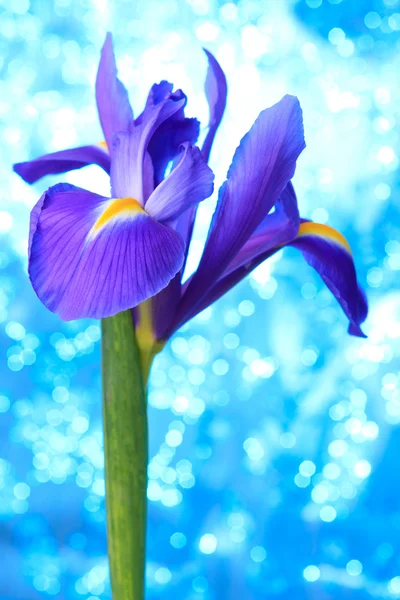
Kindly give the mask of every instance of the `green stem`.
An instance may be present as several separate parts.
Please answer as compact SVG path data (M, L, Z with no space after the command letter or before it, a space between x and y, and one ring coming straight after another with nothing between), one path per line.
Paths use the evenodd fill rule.
M145 552L147 500L148 429L147 420L146 399L140 364L140 356L135 336L131 311L126 311L102 320L103 405L107 525L109 562L113 600L143 600L145 595Z

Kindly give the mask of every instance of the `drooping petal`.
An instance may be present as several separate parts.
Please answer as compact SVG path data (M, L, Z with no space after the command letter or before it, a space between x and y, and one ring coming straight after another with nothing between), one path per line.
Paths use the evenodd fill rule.
M357 281L355 269L349 245L343 236L329 226L303 221L300 226L297 237L284 245L280 244L268 250L261 251L258 255L220 278L207 292L198 303L185 308L183 301L177 308L175 315L164 334L164 339L168 338L183 325L197 314L208 307L236 285L256 267L286 246L294 246L301 250L306 260L321 276L327 286L334 294L350 322L348 332L352 335L360 337L366 337L360 326L366 319L368 312L368 306L365 294ZM183 298L190 281L183 286Z
M336 230L326 225L310 222L303 222L300 226L297 238L288 244L301 250L305 259L319 274L327 286L332 291L350 322L349 333L356 336L365 337L360 327L361 323L365 320L368 312L368 307L365 295L358 284L354 263L350 247L346 239Z
M275 204L294 173L296 160L305 145L303 131L301 110L297 99L286 95L278 104L262 112L247 135L243 139L236 152L225 183L220 190L217 206L212 221L209 234L199 266L188 287L183 302L189 306L198 301L219 278Z
M37 295L46 306L66 321L86 317L103 318L133 307L162 290L181 268L184 254L184 244L179 235L168 227L158 223L145 213L138 203L130 198L120 199L110 199L67 184L62 184L49 189L32 212L31 223L31 242L29 256L29 275Z
M99 116L105 139L110 150L112 149L113 134L120 132L127 131L133 120L133 112L130 105L127 91L117 76L117 70L113 47L112 36L108 33L101 52L101 56L96 81L96 97Z
M30 184L34 183L46 175L53 175L67 172L71 170L78 169L93 164L98 165L108 173L110 172L110 159L108 153L99 145L89 145L55 152L45 155L33 160L14 164L13 169L23 180Z
M208 59L208 69L205 84L205 91L209 107L209 129L202 147L202 152L206 161L208 161L215 136L225 110L227 94L227 84L225 75L221 67L216 59L208 50L204 49Z
M213 186L214 174L203 159L199 148L191 146L189 143L184 143L183 148L182 156L176 167L166 179L161 182L151 195L145 205L146 211L154 218L159 221L164 223L174 220L189 208L203 200L211 195L213 191Z

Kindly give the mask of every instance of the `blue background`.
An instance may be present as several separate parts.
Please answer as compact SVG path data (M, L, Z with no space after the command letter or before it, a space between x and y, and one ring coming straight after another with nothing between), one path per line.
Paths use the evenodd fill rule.
M30 287L25 270L29 211L44 189L60 180L105 192L108 178L95 167L26 186L11 170L11 164L51 151L101 140L92 86L106 30L113 31L120 75L127 86L137 115L152 83L166 77L189 95L188 114L207 124L207 106L203 91L206 63L201 45L215 53L226 72L229 86L228 106L210 161L221 184L235 148L260 111L287 93L297 94L303 107L307 146L298 163L295 181L302 216L338 227L350 240L371 307L364 341L346 335L347 322L334 299L295 249L287 250L262 266L234 290L176 334L153 366L149 398L151 460L149 474L148 598L197 600L332 599L400 598L400 471L400 399L397 373L400 349L399 145L400 0L248 0L224 4L209 0L118 0L3 0L0 5L1 252L0 328L1 342L0 440L0 598L28 600L47 598L106 600L110 598L106 554L101 416L99 324L88 320L64 324L41 305ZM201 206L189 268L196 265L216 198Z

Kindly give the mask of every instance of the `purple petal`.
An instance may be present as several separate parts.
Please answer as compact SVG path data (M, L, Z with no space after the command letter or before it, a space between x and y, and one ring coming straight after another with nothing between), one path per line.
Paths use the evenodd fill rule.
M29 262L29 273L33 287L43 303L65 321L85 317L103 318L133 307L162 290L181 268L184 254L184 244L179 235L169 228L153 220L132 200L112 200L67 184L62 184L49 189L32 211Z
M45 155L31 161L18 163L13 166L14 171L25 181L30 184L34 183L44 176L64 173L75 169L79 169L88 165L95 164L101 167L108 173L110 172L110 159L108 153L99 146L89 145L56 152Z
M182 156L178 164L168 177L157 187L145 204L146 211L159 222L166 222L174 220L189 208L203 200L211 195L213 191L213 186L214 174L202 157L200 150L196 147L192 147L188 142L183 145L183 151Z
M153 168L148 148L150 140L162 123L170 118L184 106L185 98L177 99L169 98L157 104L148 108L142 113L140 121L131 126L128 133L121 133L114 136L113 149L113 158L111 170L111 178L113 195L119 197L131 196L139 201L142 207L154 188Z
M169 97L173 92L173 84L167 81L163 80L158 84L153 84L148 95L146 103L146 108L158 104Z
M140 124L144 119L145 121L149 111L158 105L163 103L167 100L172 100L175 102L179 102L179 110L174 112L174 119L184 120L184 109L188 99L181 89L173 91L173 84L166 81L162 81L158 84L153 84L148 96L144 110L135 121L136 124Z
M130 105L127 91L118 78L115 58L113 48L112 35L108 33L101 52L101 56L96 81L96 97L98 110L100 121L108 147L111 152L113 138L113 134L120 132L127 131L130 125L133 121L133 113Z
M181 298L182 289L181 280L185 269L188 252L194 221L194 216L197 206L193 206L180 215L173 225L174 230L181 236L184 241L185 249L185 258L179 274L170 281L169 285L152 299L152 321L156 339L161 340L167 340L177 328L171 327L178 317L178 309Z
M361 337L365 337L360 327L368 315L368 306L364 291L360 287L357 281L354 264L348 243L339 232L326 225L322 225L302 220L297 237L284 244L296 247L301 250L306 260L321 276L328 287L336 297L350 322L348 330L350 334ZM226 272L207 292L198 303L190 304L185 310L183 301L175 310L175 315L164 332L164 340L169 337L186 322L217 300L249 274L252 270L281 249L283 245L282 238L278 245L270 248L270 239L267 243L259 245L259 254L245 260L234 269L230 267ZM183 298L190 283L190 279L183 287ZM294 206L292 205L291 211L293 215Z
M208 50L204 49L208 59L208 68L205 85L205 91L210 110L209 122L208 126L209 130L203 144L202 151L205 160L208 162L215 135L223 116L226 107L227 89L227 84L225 75L221 67L216 59Z
M332 291L350 322L349 333L361 337L366 337L359 326L366 318L368 311L368 307L365 295L359 286L357 280L355 268L350 247L345 238L338 232L329 226L310 222L303 222L300 226L296 239L289 244L301 250L305 259L319 274L327 286Z
M200 297L199 301L192 304L185 302L185 294L190 285L191 280L193 276L182 286L181 295L181 301L175 309L175 314L163 331L163 339L167 339L188 321L211 305L224 295L235 286L259 265L280 250L281 246L261 251L249 261L236 267L235 269L227 270L225 274L207 290L205 294Z
M254 269L281 249L282 248L275 248L260 254L249 262L239 267L220 278L212 287L208 289L206 294L202 296L200 301L193 305L186 305L183 301L185 292L190 284L190 278L182 287L181 295L182 301L176 308L175 314L163 331L162 339L167 339L173 335L176 331L191 319L215 302L235 286L250 273Z
M202 154L205 160L208 162L214 138L225 111L227 92L227 85L225 76L218 62L215 58L208 50L204 49L209 62L205 86L205 91L209 107L209 115L208 132L202 147ZM197 206L192 206L180 219L179 225L178 229L186 242L187 251L192 234L196 216Z
M194 118L183 118L179 119L174 116L162 124L157 130L149 142L148 149L154 169L154 187L158 186L164 178L166 169L169 162L176 158L179 152L179 148L183 143L188 142L193 145L196 143L199 133L199 129L200 125L198 120Z
M156 127L169 118L184 119L184 111L187 101L186 95L179 89L174 92L172 90L173 86L169 82L163 81L159 84L154 83L148 96L145 108L135 121L135 125L138 126L144 123L153 123L154 115L157 120Z
M142 206L144 205L143 194L143 175L142 173L144 162L142 163L139 176L138 153L138 146L141 138L137 135L137 130L135 129L127 133L120 133L114 136L113 149L113 159L111 163L111 170L110 174L111 182L111 195L118 198L131 197L139 201ZM146 160L147 167L151 166L148 159ZM150 173L146 172L151 178L152 174L152 168Z
M297 99L286 95L278 104L262 112L247 135L243 139L236 152L225 183L220 190L217 206L212 221L209 234L199 266L189 285L183 301L188 307L199 301L206 292L223 274L226 269L275 204L294 173L297 158L304 147L304 142L301 110Z
M184 302L176 307L174 317L166 327L163 334L169 336L186 322L217 300L243 279L256 267L279 250L281 246L295 238L300 222L296 195L292 183L289 182L275 206L275 212L266 216L258 228L239 252L216 283L214 283L204 296L200 298L199 303L193 302L190 306ZM190 284L190 280L181 288L183 297ZM176 230L182 235L181 230Z
M145 119L149 109L166 100L171 99L175 101L184 101L178 110L162 123L156 130L150 140L148 146L148 151L151 157L154 170L154 187L157 187L164 177L165 171L169 162L175 158L179 152L180 145L187 141L194 145L198 138L200 125L196 118L185 118L184 113L184 109L187 99L184 93L180 90L173 92L173 85L167 81L163 81L158 84L154 84L151 89L146 104L146 108L136 121L138 125Z
M268 214L239 252L224 272L224 277L230 273L243 265L249 264L260 255L275 247L282 246L295 238L297 234L300 224L300 220L296 195L292 183L289 182L275 206L275 212Z
M181 270L160 293L153 297L151 301L151 307L152 321L155 338L159 340L169 338L168 332L175 317L181 297L181 277L184 270L185 264L183 264ZM197 148L192 150L189 145L185 145L186 160L189 168L187 175L191 172L194 166L197 170L200 165L200 175L202 171L202 184L203 190L200 194L200 198L203 199L212 193L212 187L213 175L211 171L205 164ZM189 229L188 224L191 220L192 207L181 214L174 224L174 229L184 239L185 245L185 257L186 259L189 239L187 238ZM183 167L184 156L181 160L181 162L166 180L152 194L156 196L160 191L164 196L167 201L166 188L171 188L172 193L174 191L171 184L176 181L176 177L179 169ZM146 204L146 210L149 210L149 204L153 197L153 195ZM187 177L189 187L193 182ZM182 189L180 185L176 185L179 192ZM198 194L201 188L196 188ZM196 162L200 163L197 167Z
M194 205L179 216L174 225L174 230L181 236L184 241L185 247L185 259L180 272L176 277L172 279L168 286L152 299L152 321L155 335L157 340L167 340L178 327L174 327L173 324L179 317L178 309L181 298L182 289L181 282L182 276L185 268L187 256L194 220L194 216L197 206Z

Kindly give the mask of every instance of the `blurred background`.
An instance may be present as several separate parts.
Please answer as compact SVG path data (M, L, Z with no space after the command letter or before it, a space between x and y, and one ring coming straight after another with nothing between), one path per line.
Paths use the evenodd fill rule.
M275 0L227 2L212 0L1 0L0 5L0 128L1 134L0 283L1 388L0 405L0 599L110 600L106 554L100 371L100 330L98 321L63 323L40 304L27 279L26 252L29 212L43 190L61 180L105 193L108 179L96 166L38 182L32 189L11 172L11 163L72 146L101 140L93 88L100 50L107 30L113 31L120 77L128 87L136 115L141 110L152 82L167 78L189 95L187 114L207 123L208 111L203 88L207 65L202 45L215 53L227 75L229 90L227 109L210 161L221 184L237 144L261 110L288 93L297 95L303 107L307 147L299 159L295 180L302 216L338 227L352 244L360 278L372 307L365 328L368 340L348 337L346 320L335 300L296 250L290 248L259 268L238 287L176 334L153 366L149 398L150 435L148 561L148 599L218 600L400 598L400 401L398 379L400 344L400 297L399 144L400 0ZM189 268L197 263L216 197L201 206Z

